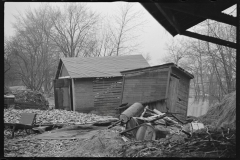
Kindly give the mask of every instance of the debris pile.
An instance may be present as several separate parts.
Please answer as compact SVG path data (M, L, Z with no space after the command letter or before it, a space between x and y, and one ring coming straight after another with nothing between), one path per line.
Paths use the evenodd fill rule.
M232 158L236 157L236 133L232 130L218 130L211 128L202 129L195 132L189 138L176 134L171 135L166 138L161 139L157 141L132 141L123 145L121 153L123 157L201 157L210 158L216 157L220 158L223 157L228 158Z
M204 123L210 125L218 127L216 128L220 128L222 127L227 128L236 129L236 91L225 96L223 100L220 103L216 104L210 108L206 114L201 116L198 120Z
M14 90L16 91L12 91L13 95L15 95L15 102L18 103L18 102L21 103L30 103L36 105L45 106L45 107L49 105L47 100L45 98L40 92L28 90Z
M157 140L162 138L166 138L166 136L172 134L176 133L180 133L184 134L188 136L191 136L192 132L199 129L204 128L204 124L195 122L191 123L185 124L170 112L164 113L161 112L155 109L152 110L148 108L148 106L143 107L143 105L139 103L134 103L134 104L127 108L120 116L120 117L119 121L108 127L109 129L119 124L123 126L125 126L125 130L120 133L122 135L128 138L132 138L138 140Z
M52 110L48 110L30 109L26 109L22 110L18 109L4 109L4 122L7 123L19 123L19 118L20 120L21 113L35 113L37 114L36 119L36 124L40 124L38 125L45 124L64 124L68 125L73 124L83 124L92 123L103 120L113 118L110 116L100 116L93 114L88 114L71 111L61 110L56 109Z
M235 93L232 93L224 98L222 102L214 107L205 115L201 119L196 119L191 122L184 123L179 120L172 114L168 112L162 113L157 110L150 110L148 106L144 107L139 104L133 104L135 110L130 106L121 114L118 122L108 127L111 128L118 124L125 126L125 130L119 133L121 134L126 143L123 145L121 153L123 157L227 157L231 158L236 157L236 138L235 127L227 128L227 126L234 126L236 113L235 110L236 100ZM201 120L205 118L205 122ZM145 108L142 110L139 108ZM147 114L147 116L143 115Z

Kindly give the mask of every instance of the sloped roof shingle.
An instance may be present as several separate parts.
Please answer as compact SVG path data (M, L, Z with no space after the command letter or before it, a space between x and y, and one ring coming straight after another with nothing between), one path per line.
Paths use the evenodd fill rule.
M140 68L149 67L149 65L142 55L129 55L127 56L118 56L98 57L81 57L61 58L61 60L66 68L71 78L80 78L99 77L105 77L122 76L120 72L123 71L127 70Z

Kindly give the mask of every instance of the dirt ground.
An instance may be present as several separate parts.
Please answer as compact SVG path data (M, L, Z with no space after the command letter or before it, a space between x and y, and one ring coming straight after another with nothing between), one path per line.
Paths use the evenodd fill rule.
M109 130L105 129L99 130L94 130L87 132L83 135L76 138L72 138L68 136L70 138L56 139L57 138L49 139L39 139L39 134L25 135L22 136L23 133L17 132L15 138L11 139L9 137L4 139L4 156L7 157L120 157L120 153L122 146L124 142L120 136L119 136L117 128Z
M124 144L124 141L119 137L117 132L113 130L100 130L96 131L91 131L94 132L94 135L84 140L80 141L74 146L70 149L60 154L60 157L120 157L119 154L120 151L122 147L122 144ZM88 134L91 135L91 133Z

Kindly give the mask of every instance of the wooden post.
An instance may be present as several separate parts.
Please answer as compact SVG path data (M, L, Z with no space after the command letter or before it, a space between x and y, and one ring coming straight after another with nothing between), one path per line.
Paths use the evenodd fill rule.
M167 90L169 90L170 80L172 70L170 65L169 67L168 75L167 82L166 93L165 91L166 95L165 96L166 102L165 100L166 104L166 110L168 110L168 106L169 102L168 104L168 97L169 99L168 94L169 91Z
M76 111L75 104L76 106L75 101L75 91L74 78L71 79L72 87L71 85L72 89L72 99L73 111Z
M58 103L58 93L56 87L56 80L53 80L54 87L53 85L54 89L54 97L55 105L55 109L58 109L59 108Z
M122 92L121 90L122 94L121 92L121 98L119 106L120 106L120 104L124 103L122 102L123 98L124 87L125 83L125 76L123 74L122 79ZM118 111L120 115L121 110L118 110Z
M162 7L159 3L155 3L155 4L159 10L165 17L168 21L175 29L178 33L179 34L180 34L182 30L180 25L176 20L175 16L172 14L171 10L166 9Z

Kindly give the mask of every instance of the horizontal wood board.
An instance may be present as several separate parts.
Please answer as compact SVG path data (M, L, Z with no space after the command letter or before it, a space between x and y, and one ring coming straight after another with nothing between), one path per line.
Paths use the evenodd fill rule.
M117 112L118 113L116 109L120 104L121 100L122 88L122 77L111 77L113 78L109 78L105 79L104 78L100 79L95 79L93 82L94 103L94 109L99 115L103 115L116 116Z

